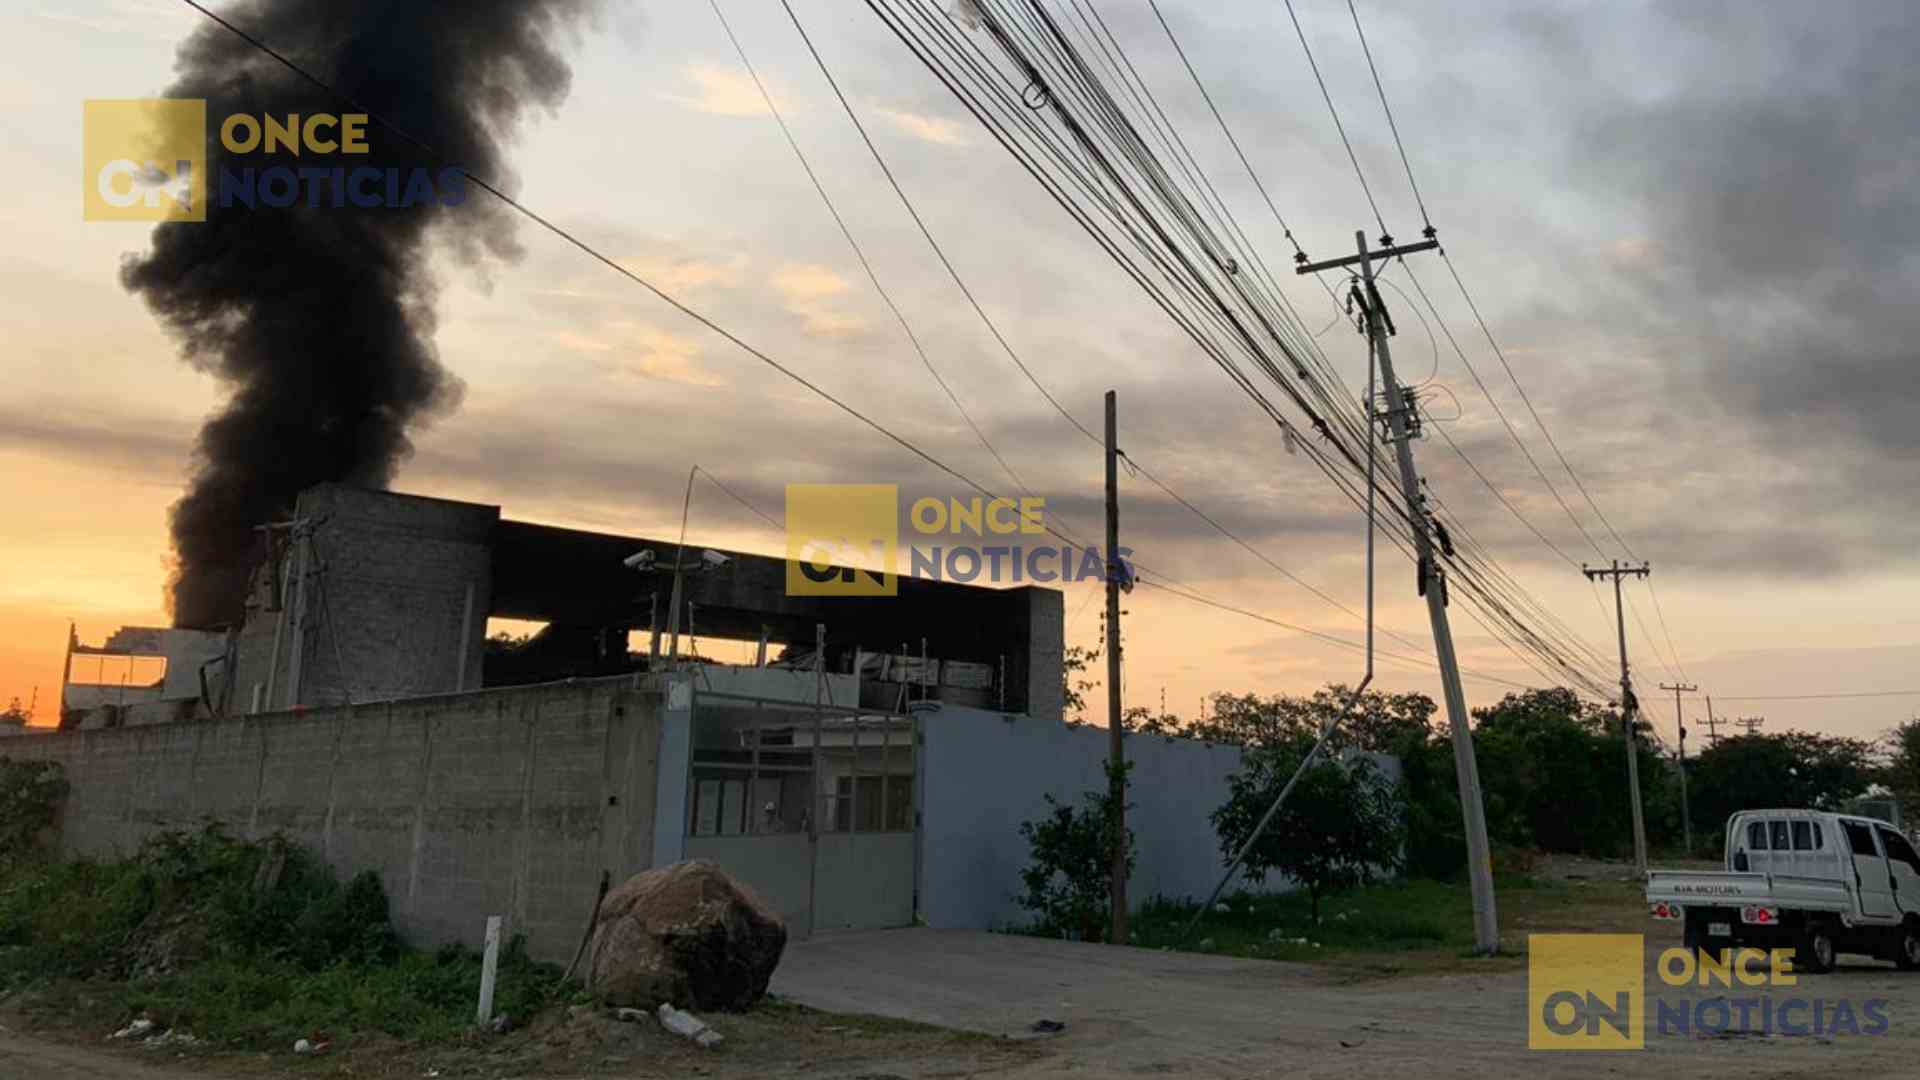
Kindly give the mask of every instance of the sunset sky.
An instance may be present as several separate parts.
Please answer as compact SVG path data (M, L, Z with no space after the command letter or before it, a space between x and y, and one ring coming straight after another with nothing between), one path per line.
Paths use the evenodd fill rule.
M1920 457L1915 190L1920 190L1920 29L1904 1L1446 4L1373 0L1366 28L1432 218L1526 392L1608 519L1652 569L1672 649L1646 584L1629 583L1628 643L1649 717L1671 738L1673 699L1653 687L1683 674L1713 695L1717 713L1869 737L1912 715L1920 696L1762 702L1757 696L1920 690L1920 550L1913 480ZM194 434L224 388L189 365L116 271L151 227L81 221L81 110L85 99L157 97L198 14L173 0L27 0L0 13L5 248L0 253L0 501L0 700L38 696L38 721L52 723L68 619L91 641L126 623L163 624L168 510L194 466ZM687 468L696 463L776 518L787 482L897 483L910 494L954 494L954 484L557 238L524 224L518 261L440 262L438 356L466 385L460 407L419 430L399 490L501 504L512 518L656 536L675 533ZM514 144L514 189L525 203L973 477L998 481L997 469L911 351L796 162L704 0L612 2L572 41L573 91ZM1117 389L1126 450L1274 560L1352 608L1363 598L1361 521L1325 480L1015 164L860 2L795 0L821 50L961 273L1039 378L1083 422L1097 427L1102 391ZM776 3L725 0L725 8L807 153L954 391L1062 523L1097 534L1102 460L1001 354L913 227ZM1344 254L1371 217L1283 6L1254 0L1170 0L1161 4L1295 233L1316 258ZM1303 692L1360 674L1355 654L1252 619L1142 589L1128 598L1128 700L1189 715L1210 691ZM1123 480L1122 523L1137 557L1207 596L1346 639L1362 629L1138 480ZM1433 416L1511 502L1573 558L1599 561L1513 443L1445 338L1390 291L1400 327L1394 354L1406 381L1435 380ZM1615 647L1610 602L1527 530L1437 437L1415 446L1433 491L1532 593L1609 658ZM1099 0L1099 6L1238 217L1278 266L1291 253L1143 0ZM1420 223L1342 0L1298 0L1295 6L1390 226L1409 239ZM1446 323L1550 477L1573 490L1439 262L1421 268ZM710 484L696 489L690 530L699 543L781 553L784 538ZM1365 349L1322 293L1284 282L1350 386L1365 384ZM1454 607L1464 666L1481 675L1536 685L1541 679ZM1382 624L1426 645L1425 615L1396 552L1380 574ZM1069 644L1093 644L1100 612L1087 585L1067 593ZM1436 691L1433 675L1391 663L1383 687ZM1468 698L1485 705L1508 687L1474 678Z

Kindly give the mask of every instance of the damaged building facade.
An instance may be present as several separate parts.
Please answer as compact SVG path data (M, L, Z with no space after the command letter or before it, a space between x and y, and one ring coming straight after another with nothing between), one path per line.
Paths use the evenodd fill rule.
M783 558L506 520L497 507L326 484L303 493L292 520L267 525L242 624L220 631L124 631L99 648L166 654L154 698L107 713L72 684L62 732L24 741L27 756L62 761L72 787L59 829L68 850L92 854L129 850L154 830L215 820L244 835L286 833L342 872L379 871L401 930L420 942L477 940L488 914L507 915L537 957L564 960L577 940L601 882L686 858L712 858L764 894L797 934L894 926L1000 927L1024 918L1013 900L1027 853L1018 825L1103 784L1106 731L1065 722L1062 594L1042 586L1002 589L900 578L897 597L789 596ZM1203 896L1221 866L1207 814L1223 800L1240 752L1183 739L1130 739L1138 855L1131 895ZM695 643L731 642L738 664L695 657ZM539 628L518 639L489 638L490 618Z

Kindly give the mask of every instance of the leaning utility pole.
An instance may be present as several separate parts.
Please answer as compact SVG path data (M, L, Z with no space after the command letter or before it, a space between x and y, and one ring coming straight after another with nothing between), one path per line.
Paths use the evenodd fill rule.
M1395 448L1408 515L1416 541L1419 592L1426 598L1455 754L1457 779L1466 835L1475 922L1476 951L1485 955L1498 951L1498 923L1484 810L1474 746L1447 610L1446 580L1435 555L1430 523L1410 445L1418 424L1410 397L1394 375L1387 339L1395 331L1374 282L1373 262L1438 248L1435 238L1370 252L1364 232L1356 231L1358 255L1317 263L1300 262L1296 273L1303 274L1358 265L1365 291L1359 298L1371 350L1377 358L1387 403L1386 419Z
M1638 773L1637 740L1638 706L1631 685L1627 655L1621 589L1621 578L1631 575L1646 578L1650 573L1650 565L1644 562L1638 567L1623 567L1618 560L1613 560L1612 568L1595 569L1582 566L1582 572L1590 580L1611 576L1615 586L1621 673L1621 708L1627 756L1636 868L1640 877L1645 878L1648 868L1647 847Z
M1717 732L1718 725L1726 722L1716 718L1713 712L1713 708L1710 694L1705 695L1707 718L1705 722L1708 728L1710 747L1717 746L1719 736Z
M1698 692L1698 685L1660 684L1660 689L1673 691L1675 695L1676 718L1679 740L1679 770L1683 828L1683 841L1689 858L1693 851L1690 816L1688 802L1688 784L1686 768L1686 730L1682 713L1681 696L1682 692Z
M1124 738L1121 692L1120 565L1119 558L1117 414L1116 392L1108 390L1105 396L1106 603L1107 689L1110 739L1109 782L1110 816L1111 944L1127 944L1127 834L1125 820L1126 780Z

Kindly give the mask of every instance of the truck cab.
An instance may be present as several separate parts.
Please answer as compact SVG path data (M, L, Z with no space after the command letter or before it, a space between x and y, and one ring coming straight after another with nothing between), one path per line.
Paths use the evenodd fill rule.
M1920 854L1906 836L1884 822L1856 816L1800 809L1746 810L1729 818L1725 843L1726 871L1652 870L1646 887L1651 914L1658 919L1682 920L1687 947L1714 950L1743 945L1796 949L1796 967L1813 973L1832 969L1839 953L1854 953L1892 961L1904 969L1920 969Z

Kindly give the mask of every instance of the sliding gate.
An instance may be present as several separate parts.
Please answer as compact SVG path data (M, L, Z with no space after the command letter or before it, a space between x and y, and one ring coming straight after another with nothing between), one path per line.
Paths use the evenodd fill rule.
M693 701L685 856L711 859L751 886L782 913L793 937L806 936L817 930L887 928L913 924L918 848L917 720L914 716L802 704L696 690Z

